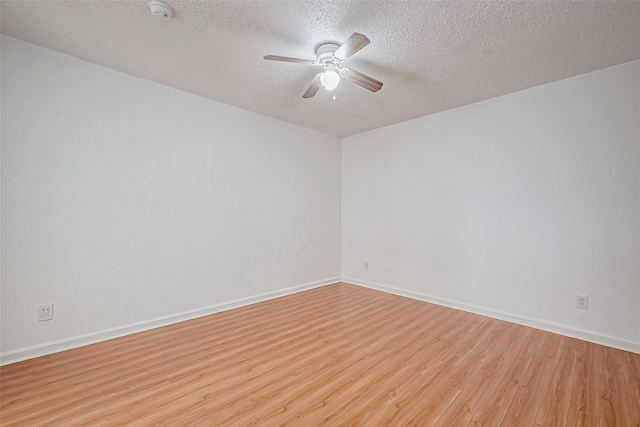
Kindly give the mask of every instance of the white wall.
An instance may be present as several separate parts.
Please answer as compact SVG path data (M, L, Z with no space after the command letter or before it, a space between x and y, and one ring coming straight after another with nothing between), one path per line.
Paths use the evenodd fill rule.
M379 287L472 310L640 351L640 60L343 139L342 234L342 274L348 281ZM589 311L575 309L576 293L590 296ZM369 271L362 268L365 261L370 263Z
M340 273L340 139L234 108L3 36L2 41L2 165L2 218L1 349L6 360L37 354L39 348L49 351L72 341L77 345L91 339L81 336L107 330L117 335L123 326L143 322L132 329L143 328L150 319L173 315L302 285L312 286L337 280ZM54 321L36 323L36 306L55 302Z

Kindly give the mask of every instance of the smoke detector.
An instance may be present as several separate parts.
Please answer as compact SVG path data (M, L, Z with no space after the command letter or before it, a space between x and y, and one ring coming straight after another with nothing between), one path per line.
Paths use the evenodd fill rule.
M163 1L159 0L148 0L148 6L152 14L156 17L164 21L167 21L173 17L174 13L173 9L169 5Z

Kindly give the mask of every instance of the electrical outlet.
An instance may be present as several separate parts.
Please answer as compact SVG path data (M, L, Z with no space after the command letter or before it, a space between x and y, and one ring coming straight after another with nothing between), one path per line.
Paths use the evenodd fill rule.
M576 308L587 310L588 310L588 299L589 297L585 295L576 295Z
M38 313L37 318L38 322L44 321L48 321L53 319L53 314L54 304L47 304L49 305L44 305L38 306Z
M364 270L369 270L369 264L368 262L364 262Z

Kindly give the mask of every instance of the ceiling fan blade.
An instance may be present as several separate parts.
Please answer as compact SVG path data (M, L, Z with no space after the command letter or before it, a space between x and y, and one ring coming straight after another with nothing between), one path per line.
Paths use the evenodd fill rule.
M315 62L312 60L298 58L288 57L273 55L268 55L263 57L265 58L263 59L268 60L281 61L288 62L306 64L311 65Z
M303 95L303 98L310 98L314 96L318 91L321 86L320 78L321 74L322 73L318 73L312 81L311 83Z
M348 59L350 57L369 44L370 41L365 35L355 32L335 51L334 56L339 59L344 60Z
M382 88L383 83L371 77L357 71L350 69L344 70L343 74L344 78L373 92L376 92Z

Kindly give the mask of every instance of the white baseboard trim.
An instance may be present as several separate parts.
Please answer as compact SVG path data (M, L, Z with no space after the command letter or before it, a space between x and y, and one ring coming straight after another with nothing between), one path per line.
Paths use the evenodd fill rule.
M586 341L636 353L640 354L640 343L633 342L618 338L583 330L565 325L492 309L447 299L439 298L428 295L396 288L376 283L348 277L343 277L341 281L351 284L435 304L514 323Z
M100 342L188 320L264 301L335 283L340 281L340 277L336 277L308 283L218 304L184 312L161 317L112 328L75 336L63 339L17 349L0 353L0 366L51 354Z

